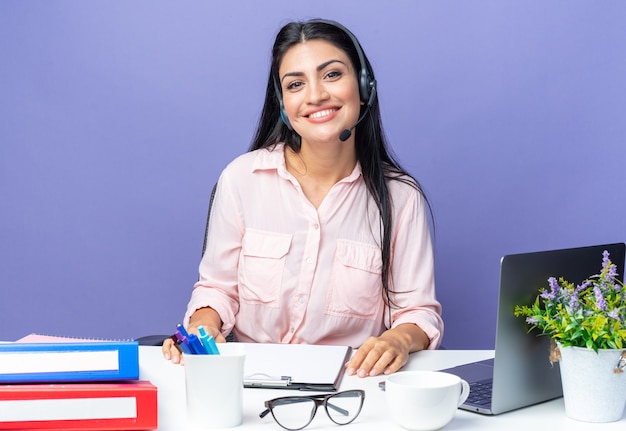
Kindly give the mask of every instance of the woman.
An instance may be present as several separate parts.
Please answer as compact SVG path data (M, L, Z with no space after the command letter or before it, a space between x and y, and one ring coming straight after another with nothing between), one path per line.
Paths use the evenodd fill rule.
M371 67L356 38L340 24L322 19L286 24L276 37L262 116L250 151L234 160L221 174L209 224L207 248L200 264L200 279L194 287L184 323L194 333L201 324L220 342L232 330L239 341L352 345L358 349L346 366L348 375L371 376L395 372L407 362L409 352L438 347L442 336L441 308L435 297L432 250L424 197L417 182L395 162L389 153L383 136L375 80ZM167 339L162 348L165 357L179 363L180 355Z

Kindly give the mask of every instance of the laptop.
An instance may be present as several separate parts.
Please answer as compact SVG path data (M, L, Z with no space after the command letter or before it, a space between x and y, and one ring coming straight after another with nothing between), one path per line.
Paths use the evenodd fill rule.
M612 244L508 255L501 258L500 283L494 358L442 370L459 376L471 384L470 398L459 408L488 415L495 415L561 397L562 391L559 366L549 362L550 339L546 336L539 336L534 332L529 333L524 317L515 317L513 311L516 305L531 305L538 293L539 288L548 286L548 277L563 277L568 281L578 285L590 276L601 272L603 251L608 250L611 260L617 267L620 280L624 275L625 243Z

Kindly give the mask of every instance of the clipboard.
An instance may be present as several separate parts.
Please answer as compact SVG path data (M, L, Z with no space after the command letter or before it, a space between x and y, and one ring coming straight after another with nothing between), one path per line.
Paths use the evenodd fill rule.
M352 348L347 346L292 344L250 343L243 343L246 353L246 358L244 366L244 387L255 388L286 389L333 392L338 390L345 371L344 365L351 356Z

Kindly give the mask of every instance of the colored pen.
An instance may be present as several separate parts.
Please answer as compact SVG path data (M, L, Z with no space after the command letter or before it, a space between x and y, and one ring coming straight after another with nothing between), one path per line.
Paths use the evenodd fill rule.
M177 324L177 334L180 334L183 343L187 345L192 354L203 354L205 349L202 347L201 343L196 340L194 341L191 336L186 330L182 324ZM198 336L193 336L196 338Z
M180 346L177 338L175 334L169 337L173 342L174 347L180 352L178 353L183 353L183 352Z
M188 338L189 336L188 332L186 330L182 324L177 324L177 329L183 337Z
M192 353L192 352L189 346L186 341L186 338L182 336L178 330L174 336L177 340L177 344L183 352L188 354Z
M202 344L206 350L209 354L219 354L219 351L217 347L213 337L208 334L205 329L201 324L198 329L200 335L199 338Z
M190 342L189 338L178 333L178 335L181 339L182 340L182 344L186 345L189 350L191 354L198 354L199 352L197 351L195 346Z
M196 354L210 354L210 353L201 342L198 337L194 334L190 334L187 338L188 343L193 350L194 350Z

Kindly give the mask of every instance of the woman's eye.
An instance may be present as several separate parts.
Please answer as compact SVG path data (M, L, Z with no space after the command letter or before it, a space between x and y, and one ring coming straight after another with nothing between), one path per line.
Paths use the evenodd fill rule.
M342 72L338 71L332 71L328 73L327 73L326 77L329 79L334 79L339 78L342 74Z
M289 83L286 88L288 89L286 90L296 90L302 86L303 84L303 83L299 81L294 81L296 82Z

